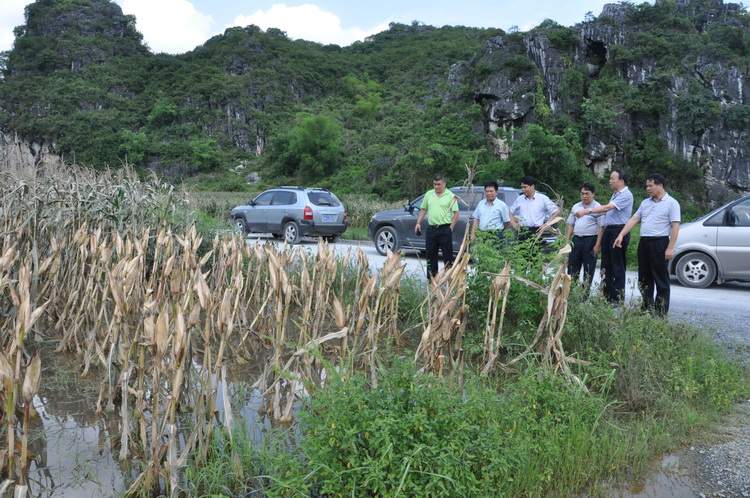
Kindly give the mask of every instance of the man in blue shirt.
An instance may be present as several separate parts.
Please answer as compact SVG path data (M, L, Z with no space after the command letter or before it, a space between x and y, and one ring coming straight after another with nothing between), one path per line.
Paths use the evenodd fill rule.
M495 180L485 183L484 188L485 198L479 202L472 215L474 219L472 227L472 234L471 238L474 239L478 228L481 232L490 232L502 239L502 230L507 229L511 224L508 207L505 203L497 198L499 186Z
M628 175L623 169L616 169L610 175L609 184L614 192L608 204L597 207L581 209L574 214L578 219L588 214L606 213L604 224L604 230L601 241L602 268L602 290L605 297L611 303L618 304L624 298L626 279L626 263L627 249L630 239L630 233L626 234L622 240L620 245L615 247L614 242L620 232L631 217L634 199L627 185Z
M681 215L680 204L665 191L665 178L660 174L651 174L646 181L646 189L649 197L643 201L636 212L625 225L614 242L615 247L620 247L624 238L636 224L641 223L641 236L638 248L638 273L639 287L642 293L644 310L653 310L659 317L668 314L670 298L670 282L668 270L668 261L674 257L674 247L678 237Z

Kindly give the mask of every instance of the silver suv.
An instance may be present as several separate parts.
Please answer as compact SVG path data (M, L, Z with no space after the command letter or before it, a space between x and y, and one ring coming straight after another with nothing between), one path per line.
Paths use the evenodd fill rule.
M674 252L674 257L670 262L669 270L671 274L676 275L680 283L688 287L704 288L715 282L720 284L728 280L750 281L750 195L746 195L712 212L689 223L683 223L680 228Z
M277 238L283 237L290 243L297 243L304 236L322 237L331 243L347 230L348 222L345 208L337 197L329 190L318 188L305 188L294 186L284 186L265 191L245 205L236 207L229 214L236 234L255 233L270 233Z

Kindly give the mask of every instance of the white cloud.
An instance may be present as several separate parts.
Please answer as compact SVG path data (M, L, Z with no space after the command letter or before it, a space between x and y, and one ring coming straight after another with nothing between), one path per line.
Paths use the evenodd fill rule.
M24 8L31 0L3 0L0 3L0 51L11 50L14 40L14 36L13 31L15 27L25 23L24 12Z
M251 15L240 15L235 18L234 25L243 27L252 24L256 25L262 29L277 28L287 33L287 36L293 39L302 39L327 44L335 44L346 46L357 40L362 40L368 36L388 29L387 22L368 29L356 27L346 29L342 27L340 17L330 12L326 11L315 5L307 4L295 7L289 7L284 4L276 4L265 11L259 10Z
M192 3L186 0L118 0L124 13L134 15L136 19L136 28L144 35L144 40L153 52L183 53L192 49L208 40L214 33L213 27L214 21L212 16L197 11Z

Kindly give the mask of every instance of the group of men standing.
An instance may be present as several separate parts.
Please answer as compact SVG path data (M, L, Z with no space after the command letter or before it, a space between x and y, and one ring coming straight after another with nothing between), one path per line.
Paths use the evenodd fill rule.
M641 236L638 248L638 282L643 298L643 307L661 316L666 315L669 309L670 293L668 262L674 255L674 247L678 236L681 215L679 203L666 192L666 180L661 174L651 174L646 181L647 196L633 216L634 198L628 186L628 175L623 169L616 169L610 174L609 183L613 193L608 203L603 205L595 200L595 186L587 182L580 185L581 201L574 205L567 219L566 240L573 240L568 262L568 273L576 280L583 269L584 285L589 286L595 272L597 257L601 253L601 278L603 295L610 303L619 304L625 296L627 251L630 240L630 231L641 222ZM499 187L495 181L484 184L485 197L473 212L472 240L478 230L502 238L502 231L511 228L518 233L518 240L526 240L541 233L554 224L561 209L545 195L536 191L537 180L529 175L520 180L522 192L510 207L497 198ZM438 249L442 252L447 267L453 262L452 231L458 219L459 206L454 194L447 188L443 176L435 176L432 189L424 197L415 228L419 235L425 214L429 214L426 241L429 279L438 272Z

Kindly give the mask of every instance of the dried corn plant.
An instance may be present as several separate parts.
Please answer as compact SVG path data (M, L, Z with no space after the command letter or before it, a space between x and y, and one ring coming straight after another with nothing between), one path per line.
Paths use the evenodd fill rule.
M485 365L482 370L482 374L485 375L491 371L495 366L498 359L507 302L511 281L511 271L510 262L506 262L504 267L500 274L495 275L492 281L488 304L487 321L485 328L484 347L486 360ZM499 309L497 304L501 302Z
M551 373L562 373L569 381L582 385L581 381L570 369L568 363L579 361L565 355L562 340L562 336L567 315L568 300L570 293L571 281L570 276L566 274L567 256L570 252L570 245L565 245L542 270L544 274L557 264L557 269L549 287L545 288L534 282L523 277L512 274L509 262L499 274L494 274L488 306L488 315L485 332L485 340L484 344L486 361L482 371L483 376L489 373L496 367L509 368L526 356L536 347L536 351L544 368ZM547 296L547 306L538 326L536 335L524 352L504 365L498 359L505 311L511 278L520 281ZM498 318L498 303L500 307Z
M466 326L468 309L466 302L468 268L470 257L466 248L466 238L452 266L441 271L429 281L430 287L426 309L427 316L423 320L424 329L420 343L415 354L415 361L421 361L424 372L442 376L446 367L460 372L462 356L462 338Z

